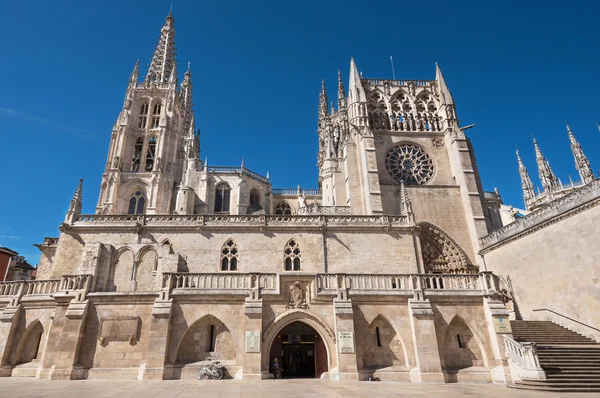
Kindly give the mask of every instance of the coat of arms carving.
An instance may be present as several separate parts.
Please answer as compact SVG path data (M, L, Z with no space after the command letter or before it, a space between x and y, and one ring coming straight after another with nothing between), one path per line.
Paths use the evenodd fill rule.
M288 297L288 303L285 309L291 309L296 308L307 309L308 305L306 302L306 294L305 290L301 285L299 281L295 281L289 290Z

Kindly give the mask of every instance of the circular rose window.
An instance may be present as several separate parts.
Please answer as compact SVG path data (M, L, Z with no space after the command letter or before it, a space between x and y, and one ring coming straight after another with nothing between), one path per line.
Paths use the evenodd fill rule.
M387 170L394 179L399 182L403 182L407 185L423 185L430 181L433 175L434 168L432 160L426 152L418 146L404 144L392 148L387 152L385 163Z

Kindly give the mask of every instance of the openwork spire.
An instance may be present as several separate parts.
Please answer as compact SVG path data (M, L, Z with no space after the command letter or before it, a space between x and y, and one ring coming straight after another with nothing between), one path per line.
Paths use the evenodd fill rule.
M327 117L328 113L328 100L325 85L324 80L322 80L322 86L319 98L319 119L323 119Z
M518 150L516 150L516 154L518 162L522 188L524 201L526 208L529 202L535 196L534 189L532 182L527 169L523 163Z
M539 178L541 182L543 188L547 193L551 193L556 190L560 188L560 185L550 166L548 162L541 152L541 151L535 138L534 139L534 144L536 155L536 160L538 168Z
M167 83L171 75L177 76L177 70L175 54L175 33L174 20L171 13L169 13L161 30L161 34L153 57L145 79L145 83L155 83L160 84Z
M595 178L589 161L583 152L581 146L574 136L569 126L566 125L568 131L571 148L574 158L577 170L583 183L586 184L594 180Z
M180 96L182 107L184 111L184 128L189 128L190 124L193 118L193 101L192 90L193 86L192 83L190 67L190 63L188 63L188 68L185 73L184 78L181 85Z
M346 107L346 103L345 90L342 79L341 73L338 69L338 110L340 110Z

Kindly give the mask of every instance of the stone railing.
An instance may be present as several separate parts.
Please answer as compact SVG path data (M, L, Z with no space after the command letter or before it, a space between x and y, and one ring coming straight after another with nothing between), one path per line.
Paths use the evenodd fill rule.
M60 285L60 280L56 279L57 280L38 280L18 281L0 282L0 297L9 297L29 295L51 295L57 292Z
M500 195L494 191L484 191L484 197L487 198L493 199L500 200Z
M576 209L589 202L597 203L600 198L600 180L596 179L588 184L560 198L553 201L521 218L503 227L493 231L489 234L479 239L480 244L483 249L482 252L487 253L487 249L511 238L526 232L534 227L538 226L567 213L571 213Z
M334 227L408 227L408 216L372 216L350 215L350 207L319 207L320 210L330 215L310 214L296 215L180 215L78 215L74 224L75 227L115 226L134 226L138 225L152 227L166 227L171 226L183 228L187 227L196 229L200 227L204 228L251 227L261 228L270 227L321 227L325 226Z
M79 274L77 275L62 275L60 280L59 291L63 292L78 291L84 291L87 293L89 290L93 276L88 274Z
M264 292L278 292L278 281L277 274L226 273L163 273L162 288L167 290L177 292L184 292L187 290L216 292L245 294L251 290L256 290L260 289Z
M351 214L351 207L347 206L320 206L315 205L309 206L302 207L298 209L298 215L319 214Z
M377 79L364 79L371 85L382 85L386 83L391 85L406 86L411 82L415 84L415 86L426 86L431 83L435 81L425 80L399 80Z
M209 166L208 169L209 172L218 173L243 173L252 177L260 181L268 183L269 179L259 174L245 168L241 167L219 166Z
M538 359L536 344L531 342L518 342L506 335L503 335L505 346L505 354L508 359L511 375L514 381L512 382L521 380L525 378L530 379L545 379L546 377L545 373L541 367Z
M322 190L316 190L292 188L276 188L271 191L274 195L288 195L299 196L303 195L308 196L322 196Z
M476 275L466 274L464 275L421 275L422 285L426 290L482 290L481 275Z

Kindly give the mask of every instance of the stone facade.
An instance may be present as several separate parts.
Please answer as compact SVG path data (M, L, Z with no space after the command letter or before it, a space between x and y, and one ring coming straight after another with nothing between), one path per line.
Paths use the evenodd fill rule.
M454 101L438 66L435 80L419 81L363 79L352 59L347 93L340 74L337 107L329 106L324 83L320 94L318 134L319 190L272 188L270 180L241 165L232 167L211 166L200 160L200 145L192 107L192 82L189 68L179 86L174 47L174 18L168 15L146 78L140 84L137 64L130 79L123 108L114 127L95 215L82 215L83 185L79 184L57 238L48 238L38 246L42 253L37 280L0 283L0 375L58 379L111 378L148 379L194 379L199 369L217 359L226 367L226 377L250 379L270 378L273 358L282 359L289 373L309 369L315 377L343 380L361 380L373 376L383 380L508 382L509 376L501 331L493 326L499 320L508 320L499 278L484 269L479 256L479 238L487 234L492 225L470 143L459 124Z

